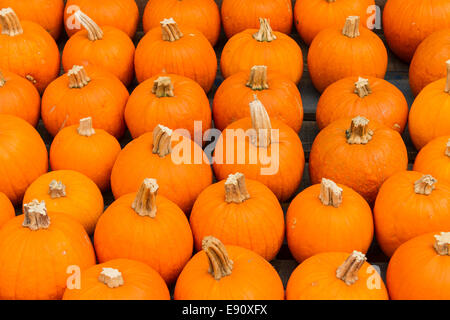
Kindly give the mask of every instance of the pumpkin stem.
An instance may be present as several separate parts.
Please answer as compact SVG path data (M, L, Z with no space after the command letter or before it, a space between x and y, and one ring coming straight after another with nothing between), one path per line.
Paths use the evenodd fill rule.
M447 77L445 91L446 93L450 93L450 60L448 60L446 61L447 71Z
M208 258L209 264L209 268L208 272L213 276L215 280L219 280L224 277L231 275L233 267L233 261L229 257L225 247L221 241L211 236L206 236L202 241L202 249L206 254Z
M2 34L10 36L15 36L23 34L23 30L19 19L15 12L10 8L5 8L1 10L0 11L0 22L2 29Z
M360 76L357 82L355 82L355 93L361 98L363 98L367 96L372 93L371 86L370 88L369 80L361 77Z
M450 157L450 139L449 139L446 146L445 155L449 157Z
M367 259L365 255L360 252L355 250L344 262L344 263L337 268L336 273L336 277L341 280L345 282L347 285L351 285L355 283L358 279L358 273L360 269L364 263Z
M80 66L74 65L73 68L68 71L67 75L69 78L69 88L80 88L78 89L85 87L91 80L87 74L87 73L83 66Z
M438 254L442 256L446 255L450 255L450 232L441 232L441 234L439 235L434 235L434 236L436 240L434 246L435 249Z
M430 195L435 188L435 184L437 181L435 178L430 175L423 175L419 180L415 181L414 186L414 190L416 194L426 195Z
M116 288L122 286L124 283L122 275L120 271L116 269L112 268L102 268L102 270L98 278L99 281L106 285L110 288Z
M152 93L156 95L158 98L165 97L174 97L173 88L174 88L172 83L170 77L158 77L154 82L154 84L152 88Z
M92 41L101 40L103 37L103 32L101 28L88 16L80 10L77 10L74 15L80 21L81 25L87 30L88 34L88 39Z
M347 141L350 144L367 144L371 140L373 135L373 131L369 129L369 120L360 116L353 118L352 120L350 129L346 131Z
M31 230L34 231L42 229L47 229L50 225L50 219L48 215L47 216L47 211L46 206L44 201L40 202L36 199L24 205L24 218L23 227L27 227Z
M252 123L252 128L256 131L256 135L252 136L252 144L258 147L268 147L271 143L271 124L270 119L266 110L262 103L258 99L256 95L254 95L254 101L249 103Z
M156 216L157 209L156 204L156 198L159 187L157 183L156 179L152 179L146 178L141 185L132 204L132 208L141 216L148 216L152 218Z
M89 137L95 134L95 131L92 124L92 117L87 117L79 120L79 128L78 126L77 131L79 135Z
M336 208L340 206L342 202L342 199L343 189L337 186L337 184L331 180L323 178L322 178L319 198L324 206L332 206Z
M172 130L164 126L160 125L156 126L153 132L153 148L152 153L157 154L161 157L163 157L171 153L172 149L171 146Z
M173 18L168 18L170 19L164 19L164 20L160 22L162 30L162 38L164 41L168 41L173 42L183 37L183 33L180 30L177 24Z
M269 86L267 82L267 66L260 65L262 66L253 66L251 69L249 79L247 83L246 82L246 86L251 88L253 90L264 90L269 88Z
M346 36L350 38L355 38L360 36L359 28L360 18L359 16L350 16L346 18L346 20L342 33Z
M259 18L260 26L258 32L253 35L254 39L260 42L270 42L277 39L277 38L273 32L268 19L266 18Z
M48 192L50 196L53 200L55 198L66 197L65 186L61 181L52 180L49 185L49 190Z
M227 179L225 183L225 201L228 203L241 203L250 198L250 196L246 187L244 174L240 173L230 174Z

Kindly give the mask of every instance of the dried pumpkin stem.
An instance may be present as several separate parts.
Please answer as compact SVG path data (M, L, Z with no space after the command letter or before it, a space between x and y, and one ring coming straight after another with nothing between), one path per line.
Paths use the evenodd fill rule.
M80 21L81 25L87 30L88 34L88 39L92 41L101 40L103 37L103 32L101 28L88 16L80 10L77 10L74 15Z
M250 196L246 187L245 178L242 173L238 173L234 174L230 174L227 179L225 183L225 201L228 203L241 203L250 198Z
M141 216L147 216L153 218L156 216L157 209L156 204L156 198L159 187L156 180L152 179L146 178L141 185L132 204L132 207L136 213L137 213Z
M414 186L414 190L416 194L426 195L430 195L435 188L435 184L437 181L435 178L430 175L423 175L419 180L415 181Z
M337 268L336 273L336 277L341 280L345 282L347 285L351 285L355 283L358 279L358 273L360 269L364 263L367 259L365 255L360 252L355 250L344 262L342 265Z
M2 34L10 36L15 36L23 34L23 30L19 19L15 12L10 8L5 8L1 10L0 11L0 22L2 29Z
M102 272L100 274L98 278L99 281L106 285L110 288L116 288L122 286L124 283L122 275L120 271L116 269L112 268L102 268Z
M68 71L67 75L69 78L69 88L77 88L79 89L84 87L89 84L91 80L87 74L87 73L83 66L79 66L75 65L73 68Z
M440 236L439 234L434 236L436 240L434 244L434 247L437 253L442 256L446 255L450 255L450 232L441 232Z
M168 41L173 42L183 37L183 33L180 30L177 24L173 18L168 18L170 19L164 19L164 20L160 22L162 31L162 38L164 41Z
M271 128L272 130L270 119L267 112L265 108L262 104L258 99L256 95L254 95L254 101L249 103L252 123L252 127L255 131L255 134L251 138L251 143L258 147L268 147L271 143Z
M446 146L445 155L449 157L450 157L450 139L449 139Z
M79 135L89 137L95 134L95 131L93 127L92 121L92 117L88 117L86 118L80 119L79 124L79 128L78 126L77 131Z
M262 66L253 66L251 69L249 79L247 83L245 85L253 90L264 90L269 88L269 86L267 82L267 66L260 65Z
M163 77L158 77L154 82L154 84L152 88L152 93L156 95L158 98L165 97L174 97L173 89L174 89L173 85L170 78L165 76Z
M49 185L49 189L48 192L51 198L53 199L63 197L66 197L65 186L61 181L52 180Z
M350 129L346 131L347 141L350 144L367 144L371 140L373 135L373 131L369 129L369 120L363 117L358 116L352 119L352 120Z
M360 36L359 28L360 18L359 16L350 16L346 18L346 20L342 33L346 36L350 38L355 38Z
M323 205L328 206L338 207L342 204L342 199L343 189L337 186L336 183L331 180L323 178L322 178L319 198Z
M445 91L446 93L450 93L450 60L448 60L446 61L447 71L447 77Z
M152 153L157 154L161 157L163 157L171 153L172 149L171 145L172 131L172 130L164 126L160 125L156 126L153 132L153 148Z
M24 216L23 227L27 227L31 230L34 231L42 229L47 229L50 225L50 219L48 215L47 216L47 211L46 206L44 201L40 202L36 199L24 205Z
M361 77L360 76L357 82L355 82L355 93L361 98L363 98L367 96L372 93L371 86L370 88L369 80Z
M260 42L270 42L277 39L277 38L273 32L268 19L266 18L259 18L260 26L258 32L253 35L254 39Z
M336 0L325 0L329 3L337 2L336 1Z
M229 257L225 247L221 241L211 236L208 236L203 239L202 244L202 250L206 253L209 263L209 273L213 276L215 280L219 280L224 277L231 275L233 267L233 261Z

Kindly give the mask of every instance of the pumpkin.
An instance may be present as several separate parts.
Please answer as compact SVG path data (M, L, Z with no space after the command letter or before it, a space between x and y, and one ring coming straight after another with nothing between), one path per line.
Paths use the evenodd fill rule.
M387 285L391 299L396 300L450 300L450 280L448 276L448 271L450 267L450 232L433 232L418 236L404 243L396 250L389 263L386 278Z
M157 271L167 283L172 283L176 278L192 255L193 245L193 238L189 223L185 215L177 205L163 196L157 195L158 185L156 180L145 178L138 192L125 195L116 200L105 212L100 218L95 229L94 242L98 260L103 262L118 258L127 258L144 262Z
M76 11L80 10L84 12L88 15L101 26L111 26L121 30L127 34L131 38L133 38L137 29L139 14L138 6L134 0L67 0L64 13L65 28L69 38L82 29L74 14Z
M409 81L411 89L414 95L419 94L421 90L429 84L446 76L446 70L444 66L450 55L450 28L434 32L424 40L420 44L417 48L412 59L409 70Z
M274 30L288 35L291 31L293 22L292 3L290 0L248 0L244 1L234 0L223 0L221 8L221 13L225 34L229 38L247 29L254 29L259 27L259 17L267 18L270 22Z
M218 180L224 180L231 174L238 172L243 173L247 178L259 181L266 185L277 197L282 202L288 200L297 189L301 182L305 161L302 144L296 132L279 120L271 120L261 102L257 99L250 103L251 118L243 118L227 126L219 138L215 148L213 168Z
M15 217L15 210L11 202L8 198L4 193L0 192L0 228L8 221L13 218Z
M217 59L213 48L205 36L199 31L191 27L183 27L179 28L174 19L165 19L160 22L160 28L155 28L151 30L142 38L137 47L135 57L135 66L136 76L139 83L160 73L178 74L192 79L198 83L207 93L211 88L215 79L217 71Z
M143 28L145 33L154 28L159 27L161 21L168 17L171 17L181 25L195 28L203 34L213 46L217 43L220 33L221 21L219 9L215 1L213 0L169 0L163 1L155 0L148 1L143 14Z
M307 188L298 194L290 204L286 215L286 232L289 249L295 259L299 262L303 261L314 255L324 252L345 252L350 251L354 248L361 252L366 253L372 243L374 231L372 213L369 206L362 196L350 188L344 185L339 185L328 179L323 178L320 184L316 184Z
M440 182L445 182L446 184L450 184L450 135L436 138L431 141L420 150L416 157L414 164L413 170L421 172L425 172L429 173L436 178Z
M221 239L223 243L238 246L249 249L257 253L269 261L275 258L282 244L284 237L284 213L275 195L263 184L255 180L247 179L240 173L230 175L227 179L207 187L198 197L191 212L190 223L194 238L196 250L201 250L203 238L210 235Z
M72 276L95 264L95 253L89 238L81 224L64 214L51 211L47 212L44 201L34 200L24 206L24 215L18 216L7 222L0 231L0 300L54 300L61 299L72 272Z
M319 129L322 129L338 119L353 117L360 115L372 120L375 120L401 133L403 132L406 124L408 113L408 104L402 92L395 86L385 80L373 77L346 77L328 86L322 94L317 105L316 114L316 119Z
M328 28L340 28L348 16L354 16L367 17L367 27L369 27L369 24L373 24L372 18L368 16L371 6L375 7L375 0L356 0L297 0L295 4L294 11L295 25L298 32L301 37L306 44L309 46L317 34L321 31ZM364 22L362 26L366 26Z
M316 136L311 149L309 160L309 170L311 182L315 184L319 183L323 177L351 188L363 196L371 206L374 202L378 191L385 180L397 172L407 170L408 160L406 146L398 132L376 121L371 121L359 116L352 119L341 119L334 122L325 128Z
M124 111L129 94L125 86L113 75L97 68L78 66L74 66L68 73L61 76L49 85L42 98L42 104L41 115L45 126L49 133L54 136L65 127L78 124L81 118L92 117L95 127L106 131L117 138L121 137L124 132L125 128L123 117Z
M202 138L205 131L211 128L211 111L209 101L203 89L194 81L186 77L173 74L152 77L139 84L130 96L125 109L125 120L133 138L135 138L147 132L151 132L159 124L176 129L187 129L193 138L198 133ZM195 127L201 125L200 129Z
M286 289L286 300L389 300L388 293L382 279L375 268L366 262L366 258L364 254L355 250L350 254L343 252L330 252L320 253L309 258L300 264L292 273L288 281Z
M160 187L160 194L177 204L185 213L189 213L198 195L208 186L212 183L212 175L211 168L201 147L191 140L166 127L159 125L152 131L143 135L129 143L120 153L113 167L111 178L112 191L116 199L128 193L136 192L144 179L149 176L157 179Z
M21 118L25 120L33 126L36 126L39 120L40 114L40 96L36 88L27 80L11 72L4 72L0 71L0 99L1 103L0 108L0 114L10 114Z
M250 112L248 108L249 103L254 100L255 93L261 102L266 106L268 114L271 118L283 121L292 128L296 132L300 131L303 119L303 108L300 93L295 83L285 76L275 72L268 72L266 66L253 66L249 72L240 72L233 75L224 80L216 92L213 102L213 111L215 127L220 130L224 130L226 126L237 120L250 116Z
M66 288L63 296L63 300L170 300L170 295L166 284L160 275L153 269L144 263L137 261L126 259L115 259L104 263L93 266L83 271L80 278L81 287L77 288Z
M26 121L14 116L8 115L0 115L0 152L2 156L0 159L0 164L2 179L0 179L0 192L4 193L11 201L14 205L19 204L28 186L38 177L47 172L48 168L48 156L46 147L38 132L30 125Z
M98 219L103 212L104 205L102 194L96 185L88 178L82 174L71 170L57 170L45 174L36 179L28 188L25 193L23 201L24 204L31 202L34 199L39 199L45 201L47 209L51 212L57 212L65 214L82 224L88 234L92 234Z
M425 233L442 229L450 229L450 184L442 183L437 180L432 176L413 171L403 171L392 176L384 182L378 194L374 208L374 217L376 229L376 238L382 250L387 256L391 256L400 245L413 238Z
M60 57L58 48L53 38L39 25L30 21L20 21L14 11L10 8L0 9L0 22L2 30L0 37L0 50L3 54L0 57L0 68L4 71L10 71L27 79L42 93L49 83L58 76L60 69Z
M202 251L198 252L185 266L176 283L174 294L174 300L284 300L284 289L280 278L273 266L263 258L253 251L235 245L225 245L216 238L209 236L202 239Z
M374 33L366 28L359 28L360 17L356 16L348 16L343 29L335 28L329 28L322 31L315 37L309 49L307 59L310 76L314 86L319 92L323 92L329 85L341 79L351 76L358 76L362 75L380 78L384 78L387 68L388 57L386 49L381 39Z
M121 30L114 27L104 26L101 28L89 17L84 12L78 11L74 14L85 29L72 36L67 42L64 48L62 56L62 64L66 73L76 65L99 67L115 75L127 86L131 83L134 73L134 58L135 48L133 43L129 37Z
M431 1L425 0L411 0L407 1L401 0L388 0L383 11L383 24L384 34L388 45L395 54L405 62L410 62L417 47L425 38L435 31L450 27L450 2L447 0L435 0Z
M72 170L77 171L85 175L95 183L101 191L107 191L110 185L110 179L112 168L121 149L119 142L112 135L101 129L94 129L92 125L92 117L80 119L79 126L75 125L67 127L58 132L51 145L50 152L50 165L53 170Z
M450 134L450 60L446 62L447 68L447 77L433 82L428 85L421 91L412 104L409 115L409 132L414 145L419 150L429 142L435 138Z
M247 29L237 34L227 41L223 49L220 62L221 71L225 78L242 71L249 72L254 65L266 65L270 71L277 72L285 76L295 83L299 83L303 72L303 59L302 52L298 44L291 38L283 33L272 30L268 19L260 19L260 29Z

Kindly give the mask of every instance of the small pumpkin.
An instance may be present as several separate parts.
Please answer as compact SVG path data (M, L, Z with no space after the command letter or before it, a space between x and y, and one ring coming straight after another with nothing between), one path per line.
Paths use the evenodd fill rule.
M443 182L450 185L450 135L436 138L431 141L420 150L416 157L414 164L413 170L420 172L425 172L429 173L436 178L439 182Z
M65 127L78 124L81 118L92 117L95 127L106 131L117 138L120 138L123 134L125 129L125 125L123 117L124 111L129 95L128 91L118 78L108 72L92 67L74 66L68 73L61 76L49 85L42 98L42 106L41 115L45 126L49 133L54 136Z
M309 165L310 179L313 184L319 183L323 177L351 188L363 196L371 206L374 202L378 191L385 180L397 172L406 170L408 163L407 150L402 138L398 132L375 121L371 121L359 116L352 119L341 119L334 122L322 130L316 137L311 148Z
M136 76L139 84L145 80L161 73L178 74L192 79L198 83L207 93L211 88L215 79L217 71L217 60L215 52L213 48L205 36L199 31L191 27L182 26L180 29L174 19L169 19L165 19L160 22L160 28L155 28L151 30L142 38L137 47L135 57L135 66Z
M119 258L126 258L144 262L157 271L167 283L172 283L176 278L192 255L193 245L193 238L189 223L185 215L177 205L163 196L157 195L158 185L156 180L146 178L137 193L131 193L119 198L110 206L100 218L95 229L94 240L95 248L99 262L103 262Z
M389 300L388 292L381 277L373 266L366 262L367 259L363 253L354 251L350 254L342 252L327 252L314 255L303 262L294 270L289 279L286 289L286 300Z
M254 252L238 246L226 245L216 238L208 236L202 240L202 251L198 252L186 265L177 280L174 293L174 300L284 300L284 289L280 278L273 266L263 258Z
M405 128L408 115L408 104L402 92L395 86L383 79L372 77L346 77L328 86L322 94L317 105L316 114L316 119L319 129L323 129L334 121L343 118L354 117L360 115L372 120L375 120L401 133Z
M71 272L79 272L95 264L95 253L89 238L81 224L64 214L51 211L47 212L45 201L34 200L24 206L24 215L18 216L7 222L0 230L0 300L56 300L61 299Z
M226 78L236 73L244 71L248 73L254 65L266 65L270 71L277 72L285 76L295 83L299 83L303 72L303 57L302 52L298 44L289 36L277 31L272 31L269 20L260 18L260 29L247 29L235 35L226 43L221 56L220 65L223 76Z
M254 100L254 95L257 94L259 99L267 109L268 114L274 119L280 120L286 123L296 132L300 131L303 119L303 108L300 93L295 83L285 76L275 72L268 72L266 66L253 66L249 72L240 72L233 75L224 80L216 92L213 102L213 107L214 123L216 128L222 131L228 125L237 120L250 116L250 112L248 108L249 103Z
M10 71L27 79L42 93L49 83L55 79L58 75L60 70L60 57L58 48L54 40L47 31L43 29L40 25L30 21L20 21L15 12L10 8L0 9L0 22L1 26L0 43L0 51L2 54L0 57L0 68L4 71Z
M201 250L203 239L209 235L222 239L222 243L238 246L249 249L257 253L269 261L275 258L282 244L284 237L284 213L275 195L264 185L257 181L245 178L243 174L237 173L231 175L226 179L208 187L200 194L195 203L190 216L190 223L194 238L196 250Z
M11 219L15 217L15 210L11 202L8 198L4 193L0 192L0 229L7 222Z
M314 39L308 51L308 68L312 82L315 87L319 92L323 92L329 85L341 79L351 76L371 76L379 78L384 78L387 68L388 57L386 49L381 39L373 32L365 28L360 28L360 17L356 16L348 16L343 29L335 28L326 29L320 32Z
M450 280L448 276L448 271L450 267L450 232L433 232L418 236L404 243L396 250L389 263L387 271L386 279L390 297L393 300L450 300Z

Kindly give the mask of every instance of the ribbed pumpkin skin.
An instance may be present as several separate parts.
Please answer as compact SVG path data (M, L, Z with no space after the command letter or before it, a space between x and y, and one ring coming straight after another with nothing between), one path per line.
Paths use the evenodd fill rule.
M372 93L362 99L355 92L355 84L358 80L358 76L354 76L339 80L327 87L321 96L318 103L316 113L316 120L320 130L338 119L360 116L378 121L384 124L390 128L402 133L406 125L408 114L408 104L402 92L396 87L385 80L373 77L363 77L369 80L369 83Z
M144 263L127 259L116 259L104 263L93 266L85 270L81 274L81 283L82 285L80 289L66 289L63 296L63 300L170 300L170 295L166 284L159 274L153 269ZM121 271L124 284L116 288L110 288L106 285L98 280L98 278L103 268L113 268Z
M291 127L296 132L300 131L303 119L303 107L300 93L295 83L286 77L278 73L268 71L267 83L270 89L260 90L254 90L246 86L249 76L249 72L240 72L233 75L224 80L216 92L213 102L213 107L214 123L216 128L222 131L231 123L242 118L250 117L249 103L254 100L255 93L258 98L265 107L271 119L281 120Z
M446 145L450 139L450 135L436 138L431 141L426 145L422 148L416 157L414 164L413 170L430 174L438 180L438 182L443 182L450 185L450 156L445 155Z
M244 1L236 0L223 0L221 8L221 15L225 33L228 38L230 38L234 35L247 29L259 28L259 18L266 18L270 20L270 23L273 30L288 34L291 32L293 19L292 4L291 0L248 0Z
M94 243L98 260L102 263L113 259L124 258L142 261L157 271L167 283L172 283L176 278L192 255L193 245L193 239L187 218L177 205L163 196L157 196L156 200L157 212L155 218L145 217L138 215L131 206L136 194L131 193L117 199L105 212L98 221L94 235Z
M450 56L450 28L438 31L437 31L428 36L425 40L423 40L417 48L412 59L409 71L409 81L411 89L414 95L419 94L421 90L429 84L445 77L446 75L446 70L445 63Z
M447 0L411 0L407 1L401 0L388 0L383 11L383 26L384 32L388 45L397 56L406 62L410 62L418 45L428 36L435 31L450 27L450 2Z
M231 275L224 277L218 281L208 272L209 266L208 258L204 251L199 252L188 262L178 278L175 288L174 295L174 300L284 300L284 289L280 278L275 269L267 261L257 254L247 249L231 245L225 245L226 249L230 258L233 262L233 269Z
M434 232L421 235L406 242L397 249L390 260L387 271L386 280L389 291L389 295L392 300L450 300L450 277L448 271L450 268L450 256L439 256L433 247L435 240L434 236L440 232Z
M22 226L24 216L20 215L9 221L0 231L0 298L7 300L13 299L18 300L48 300L61 299L65 289L67 281L70 275L67 271L68 266L78 266L82 270L95 264L95 253L89 238L81 224L66 215L55 212L48 212L51 224L47 230L32 231Z
M0 151L2 155L0 162L1 174L3 177L0 181L0 192L3 192L11 201L14 205L20 202L28 186L38 177L47 172L48 168L48 156L46 147L38 132L29 124L25 120L9 115L0 115Z
M11 202L8 198L4 193L0 192L0 228L7 222L11 219L15 217L15 210Z
M336 277L336 269L348 258L348 253L340 252L329 252L318 254L307 259L296 268L291 275L286 288L286 300L389 300L388 293L382 279L374 268L369 263L365 262L358 273L358 280L350 286ZM379 288L369 288L369 284L380 284Z

